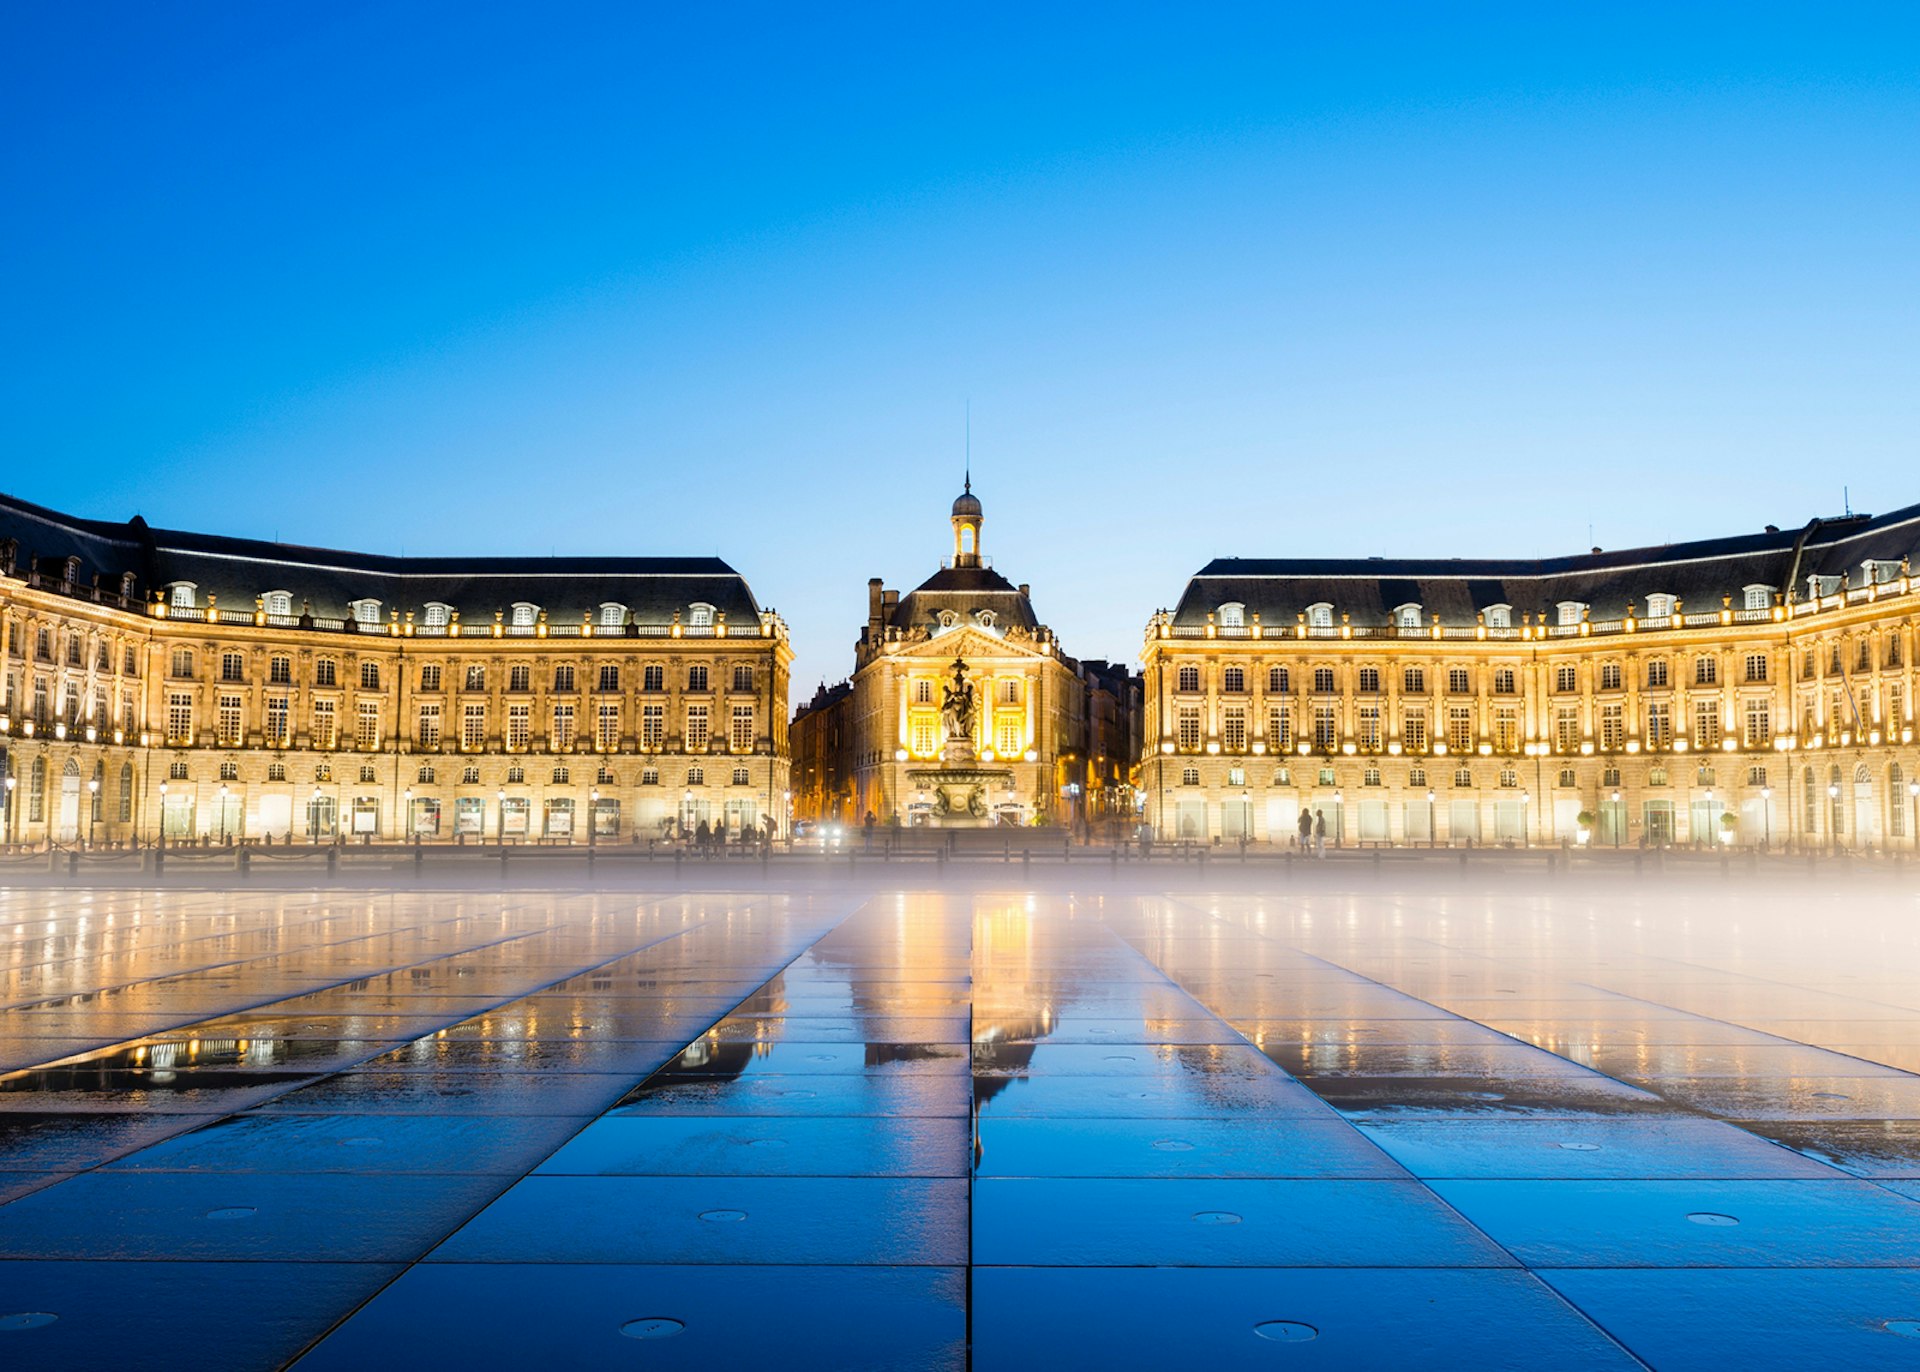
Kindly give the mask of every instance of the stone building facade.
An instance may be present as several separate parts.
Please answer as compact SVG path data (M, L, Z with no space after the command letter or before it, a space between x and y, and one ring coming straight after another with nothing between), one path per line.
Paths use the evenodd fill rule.
M969 482L951 511L952 553L935 574L904 595L870 580L868 618L857 641L854 673L846 684L823 689L794 719L795 751L805 761L797 773L796 815L861 824L870 813L879 824L937 828L1048 824L1096 833L1132 811L1133 760L1137 757L1138 678L1104 663L1082 664L1064 653L1054 632L1037 619L1027 585L1015 585L990 567L982 551L983 509ZM944 706L957 669L974 702L961 738L955 738Z
M1192 577L1176 607L1151 617L1143 652L1145 692L1144 818L1157 836L1212 842L1293 842L1301 810L1326 818L1329 841L1350 844L1725 844L1912 850L1920 817L1920 751L1914 744L1916 623L1920 604L1910 562L1920 535L1920 506L1877 518L1854 516L1692 544L1530 561L1217 559Z
M786 830L789 780L786 702L791 651L784 622L758 605L743 578L719 558L394 558L288 546L82 519L0 498L0 739L9 794L3 837L12 844L168 842L394 840L602 842L657 839L700 822Z

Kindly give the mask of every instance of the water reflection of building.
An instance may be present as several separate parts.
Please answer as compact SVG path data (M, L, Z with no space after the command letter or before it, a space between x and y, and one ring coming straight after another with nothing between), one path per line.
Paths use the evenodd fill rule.
M1145 641L1144 815L1161 836L1288 841L1302 808L1326 815L1329 837L1369 843L1717 843L1909 849L1916 841L1914 709L1917 592L1910 561L1920 537L1920 506L1881 517L1855 516L1689 544L1529 561L1216 559L1192 577L1175 608L1152 616Z
M983 508L969 484L951 506L952 554L933 575L903 596L875 579L869 583L869 615L856 646L856 666L849 683L821 690L793 721L797 815L860 822L870 813L878 823L941 827L1037 823L1091 825L1130 811L1139 679L1108 663L1081 663L1063 653L1055 633L1037 619L1027 584L1013 584L991 567L982 550ZM974 693L971 715L960 738L945 700L958 663Z
M585 841L590 823L601 841L660 836L670 826L725 820L732 831L786 818L788 636L782 620L759 606L743 578L719 558L399 558L305 548L76 518L0 498L0 745L13 789L4 840L33 843L173 839L329 841L343 837Z

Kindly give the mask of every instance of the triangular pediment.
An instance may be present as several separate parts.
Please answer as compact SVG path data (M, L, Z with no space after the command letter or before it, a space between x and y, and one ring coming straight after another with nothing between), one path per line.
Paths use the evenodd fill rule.
M893 656L930 659L949 663L957 656L967 661L1018 658L1038 659L1050 656L1044 649L1044 644L1036 640L1005 638L970 625L966 625L903 645Z

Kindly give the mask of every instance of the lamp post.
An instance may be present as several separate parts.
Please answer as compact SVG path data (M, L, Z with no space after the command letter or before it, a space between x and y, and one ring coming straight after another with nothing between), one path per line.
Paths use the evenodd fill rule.
M1716 840L1716 828L1714 809L1714 788L1710 786L1705 789L1705 798L1707 810L1709 848L1711 848Z
M503 787L497 790L497 842L499 846L504 847L504 826L506 793Z
M1762 785L1764 835L1764 849L1770 852L1771 842L1771 802L1772 789L1770 785Z
M1522 808L1522 847L1531 847L1530 794L1530 789L1523 789L1521 798Z
M1920 851L1920 780L1909 781L1908 788L1913 819L1912 832L1916 851ZM13 783L10 777L7 784L10 789Z
M412 811L413 791L410 786L403 789L403 802L402 825L400 836L402 842L416 839L416 828Z
M317 785L313 790L313 800L307 805L307 828L313 833L310 841L317 849L320 845L320 789Z
M88 848L93 847L95 842L95 827L97 822L100 781L96 776L88 780L89 802L88 829Z
M8 774L4 780L4 793L6 828L6 841L9 849L13 846L14 826L14 794L18 778Z
M589 793L590 803L588 821L589 848L591 849L596 845L597 811L600 794L596 786Z
M1434 850L1437 845L1437 831L1436 792L1430 788L1426 792L1426 800L1428 807L1429 849Z
M1613 808L1611 824L1614 840L1613 845L1617 853L1620 845L1620 832L1624 815L1622 807L1622 792L1616 787L1611 793L1611 801Z
M1838 845L1837 802L1839 794L1839 783L1830 783L1827 789L1830 802L1828 820L1828 825L1830 836L1830 853L1838 854Z
M223 782L219 789L221 816L221 843L223 847L227 845L228 839L228 803L230 792L229 786Z
M166 819L166 801L169 789L168 783L164 781L159 784L160 808L160 815L157 831L156 846L163 854L166 835L165 831Z

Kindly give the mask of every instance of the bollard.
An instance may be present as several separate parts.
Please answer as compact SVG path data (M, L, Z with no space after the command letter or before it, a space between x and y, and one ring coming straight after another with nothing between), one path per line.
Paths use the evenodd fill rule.
M1380 850L1375 848L1371 856L1372 872L1376 882L1381 878L1382 864Z
M417 879L423 875L424 859L424 852L421 842L416 838L414 845L413 861L414 871Z
M338 864L338 848L329 847L326 854L326 870L327 878L330 882L335 878Z
M1023 848L1023 856L1022 860L1023 868L1023 878L1030 869L1031 854L1029 849Z
M236 849L236 869L243 880L250 876L250 851L244 847Z
M676 881L680 877L681 873L683 853L680 850L676 849L673 855Z

